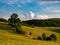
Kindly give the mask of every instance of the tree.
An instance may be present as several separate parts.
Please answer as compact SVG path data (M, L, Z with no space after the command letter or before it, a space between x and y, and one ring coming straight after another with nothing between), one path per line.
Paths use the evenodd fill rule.
M15 13L13 13L8 20L9 24L10 26L11 24L11 26L16 28L16 32L19 33L22 31L21 26L21 20L19 19L17 14Z

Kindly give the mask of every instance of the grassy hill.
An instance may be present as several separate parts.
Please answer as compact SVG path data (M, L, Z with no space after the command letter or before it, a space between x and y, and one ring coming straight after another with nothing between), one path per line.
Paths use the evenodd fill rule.
M8 25L6 24L8 23L5 23L1 22L0 25L0 45L60 45L60 33L54 32L55 29L60 29L59 27L35 27L33 28L25 26L22 26L22 29L28 34L25 35L17 34L13 32L11 27ZM57 37L57 41L56 42L52 41L48 41L40 40L35 40L31 38L37 38L37 37L42 35L42 33L46 33L47 35L48 36L49 36L54 33ZM31 31L32 35L31 36L27 36ZM54 29L53 30L53 31L50 30Z

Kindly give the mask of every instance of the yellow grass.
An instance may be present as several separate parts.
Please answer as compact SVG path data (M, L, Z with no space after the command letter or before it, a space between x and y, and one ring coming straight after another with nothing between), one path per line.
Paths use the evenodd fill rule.
M25 26L22 26L22 29L27 32L27 34L30 32L32 32L32 35L29 37L24 36L24 35L13 33L11 27L10 27L7 25L8 26L4 26L0 27L0 45L60 45L60 34L55 32L50 31L47 29L47 30L41 27L42 28L37 27L33 28ZM36 40L32 39L33 37L37 38L37 37L42 35L42 33L46 33L47 35L48 36L52 34L52 33L56 34L57 38L58 38L57 42L52 41L48 41ZM5 27L5 29L3 28ZM48 27L44 27L46 28ZM30 37L31 37L31 38L30 39Z

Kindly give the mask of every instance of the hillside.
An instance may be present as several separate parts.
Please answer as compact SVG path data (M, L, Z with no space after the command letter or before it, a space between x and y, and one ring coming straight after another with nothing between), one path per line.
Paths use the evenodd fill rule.
M0 23L0 45L59 45L60 43L60 33L56 33L56 32L49 31L49 29L55 29L59 28L60 29L59 27L54 28L56 27L47 27L49 28L45 27L35 27L33 28L25 26L22 26L22 29L27 32L27 34L30 32L32 32L32 35L28 37L24 36L26 35L17 34L13 32L11 27L8 25L6 24L8 23ZM37 38L35 37L41 36L42 33L46 33L47 35L48 36L53 33L56 34L57 38L57 42L51 41L36 40L32 39L33 37Z

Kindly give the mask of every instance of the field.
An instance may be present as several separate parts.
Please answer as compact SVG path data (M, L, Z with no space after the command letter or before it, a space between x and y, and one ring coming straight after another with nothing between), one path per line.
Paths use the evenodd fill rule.
M0 45L60 45L60 35L59 30L60 32L60 27L36 27L32 28L27 26L22 26L22 29L28 34L25 35L17 34L13 32L11 27L8 25L6 24L8 23L0 23ZM57 36L57 41L56 42L52 41L48 41L40 40L35 40L31 38L38 38L36 37L43 35L41 34L46 33L47 36L51 36L49 35L54 34ZM30 36L27 35L31 32L33 34Z

